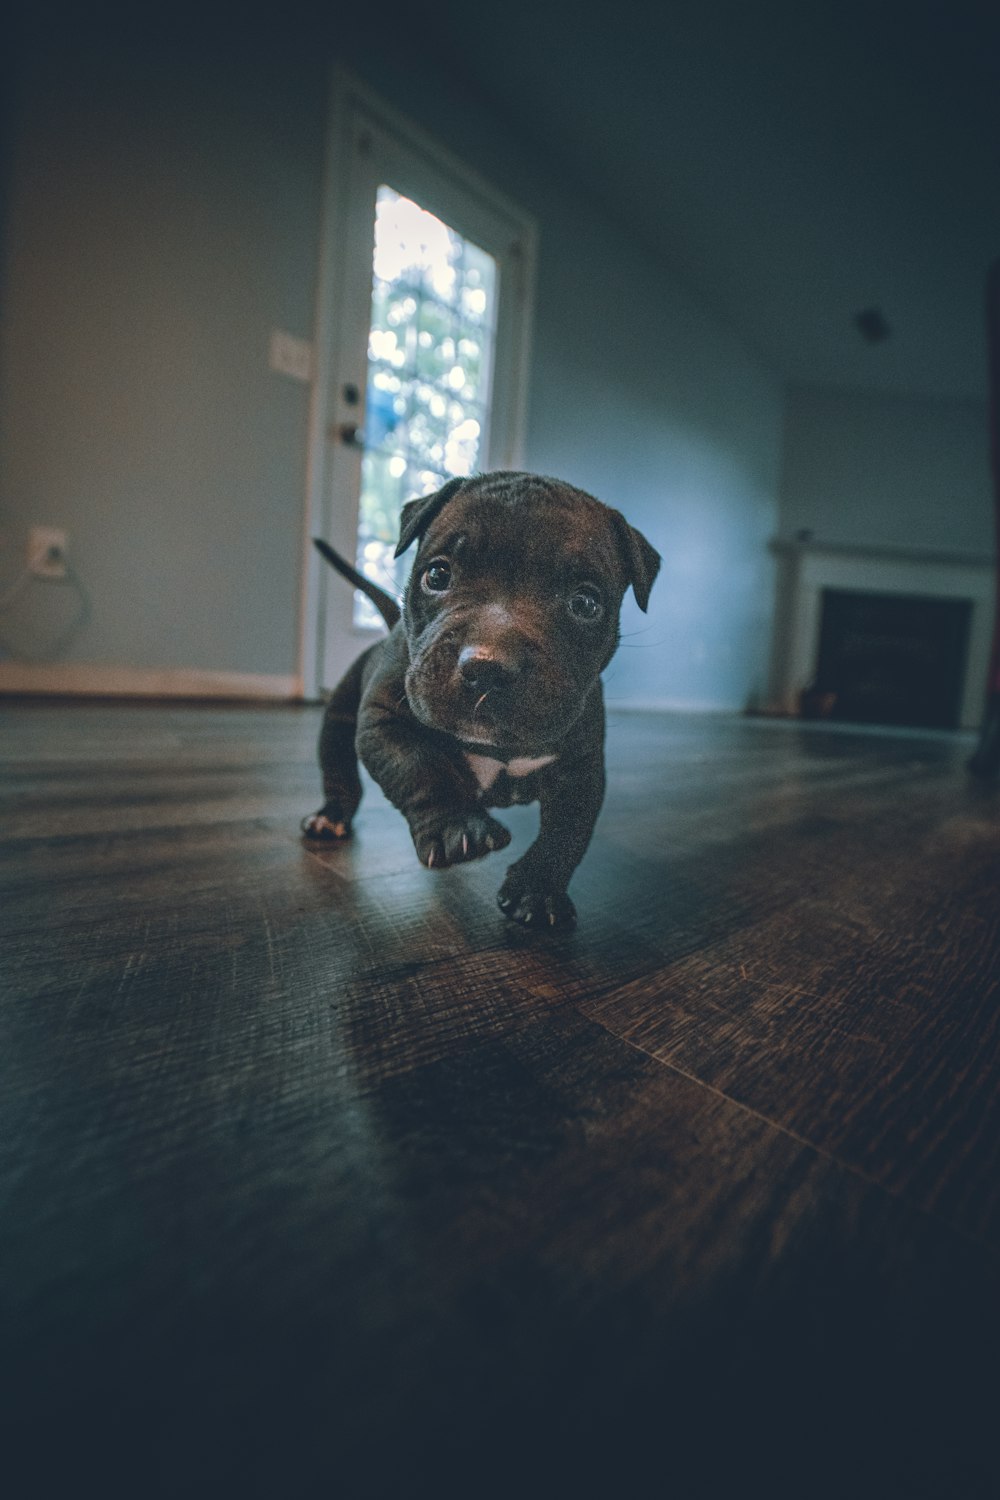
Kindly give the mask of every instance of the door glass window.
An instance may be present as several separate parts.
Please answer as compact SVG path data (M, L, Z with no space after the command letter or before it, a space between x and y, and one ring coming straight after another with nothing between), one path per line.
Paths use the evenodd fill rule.
M495 259L412 200L383 184L377 191L362 474L356 565L373 581L398 596L401 592L406 562L393 560L402 506L407 500L432 492L449 478L474 473L486 448L496 326L498 279ZM368 601L356 593L354 625L373 626L380 619Z

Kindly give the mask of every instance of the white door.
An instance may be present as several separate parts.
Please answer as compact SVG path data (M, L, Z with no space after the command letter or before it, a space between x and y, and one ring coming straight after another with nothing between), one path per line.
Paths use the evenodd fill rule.
M321 496L313 518L332 545L387 591L399 596L411 557L393 561L402 504L432 491L452 476L519 465L534 237L530 222L423 138L395 119L348 79L342 86L332 154L328 310L319 358L325 364ZM380 621L369 602L326 568L314 582L305 628L315 631L315 687L332 688L357 654L382 632Z

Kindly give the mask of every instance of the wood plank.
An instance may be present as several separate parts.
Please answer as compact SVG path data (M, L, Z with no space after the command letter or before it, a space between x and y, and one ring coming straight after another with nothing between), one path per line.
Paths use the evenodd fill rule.
M423 1494L594 1493L657 1473L683 1493L721 1494L753 1473L767 1476L769 1494L836 1494L974 1496L992 1477L988 1414L994 1401L992 1271L975 1250L754 1117L567 1013L360 1089L331 1027L296 1037L294 1020L276 1015L272 1032L252 1040L229 1005L190 1039L195 1014L180 994L173 1022L117 1034L100 1015L102 1039L64 1051L47 1079L47 1112L34 1121L31 1174L14 1173L0 1249L7 1303L5 1412L33 1442L36 1478L69 1463L100 1474L107 1492L174 1493L194 1477L196 1493L308 1493L314 1483L352 1494Z
M994 1431L1000 1316L996 1256L996 797L964 782L961 741L795 732L733 720L621 715L614 723L609 801L576 885L582 927L552 942L506 925L493 903L505 859L434 875L416 865L402 819L371 791L353 845L313 850L298 838L298 817L315 804L317 712L34 705L0 711L0 770L9 838L0 846L0 1393L6 1470L31 1459L34 1494L63 1493L86 1473L108 1494L501 1496L646 1492L987 1500L1000 1486ZM514 809L515 851L532 837L533 812Z
M664 851L665 880L658 887L651 858L616 870L617 903L643 929L661 923L660 959L646 953L642 971L580 1001L585 1013L637 1046L742 1102L894 1191L904 1191L969 1234L1000 1237L1000 794L969 785L960 764L899 760L898 745L877 758L866 781L850 789L839 782L762 793L757 832L749 831L742 803L729 801L729 838L710 812L705 836ZM783 826L780 808L791 800L796 812Z

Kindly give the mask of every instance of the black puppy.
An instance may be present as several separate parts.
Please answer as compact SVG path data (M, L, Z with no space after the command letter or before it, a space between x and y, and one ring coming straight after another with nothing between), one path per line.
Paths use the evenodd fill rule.
M600 674L618 647L620 602L629 584L644 611L661 558L620 513L565 483L528 474L497 472L449 482L434 494L404 505L396 557L420 539L401 614L394 601L317 539L324 556L376 604L391 633L362 654L335 689L325 714L319 750L326 801L302 826L308 837L346 839L362 793L358 758L409 823L417 855L431 869L476 859L509 844L511 835L485 808L540 801L540 834L524 856L509 868L497 899L505 914L521 924L573 925L576 914L566 888L591 839L604 792L604 715Z

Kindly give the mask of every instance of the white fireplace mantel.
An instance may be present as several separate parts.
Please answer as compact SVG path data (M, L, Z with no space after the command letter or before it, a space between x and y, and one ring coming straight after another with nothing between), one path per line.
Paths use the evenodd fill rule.
M960 726L973 729L980 724L992 642L995 605L995 560L989 555L901 547L849 546L802 538L773 540L771 547L779 562L770 698L774 711L797 714L800 693L812 682L817 662L823 589L837 589L968 600L972 607L968 653L961 701Z

